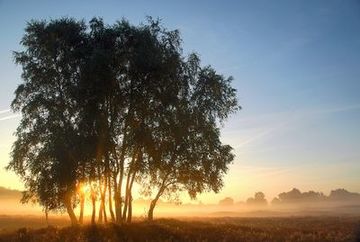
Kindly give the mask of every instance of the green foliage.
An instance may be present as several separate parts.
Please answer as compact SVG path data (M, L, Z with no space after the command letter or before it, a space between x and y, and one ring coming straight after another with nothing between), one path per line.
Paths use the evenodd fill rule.
M22 77L24 81L15 91L15 98L12 104L13 110L22 112L22 120L16 132L17 139L14 144L12 152L12 160L9 164L8 168L13 170L22 177L28 190L25 194L24 202L36 196L41 205L50 209L63 209L61 200L68 191L74 190L77 178L78 131L75 120L79 112L77 105L76 91L78 87L79 66L83 49L78 45L85 40L85 23L69 19L60 19L47 23L43 21L33 21L28 24L25 34L21 42L25 48L24 52L14 52L15 62L23 67Z
M21 43L26 50L14 53L15 62L23 67L23 82L16 90L12 108L22 113L22 119L16 133L17 138L12 149L12 159L8 167L23 178L27 190L23 197L24 202L35 199L48 210L67 210L73 221L77 220L72 210L79 200L78 190L81 185L87 183L98 187L91 192L98 193L101 202L100 214L105 216L105 197L114 198L117 220L131 217L131 194L133 182L147 183L152 187L145 189L149 195L151 190L158 189L153 206L162 194L174 194L178 191L187 191L191 198L204 191L218 192L223 185L222 179L234 157L231 147L221 143L219 126L232 113L239 109L236 98L236 90L231 87L232 77L227 78L219 74L210 66L201 67L197 54L190 54L187 58L183 56L179 31L170 31L161 26L160 21L149 18L147 23L136 27L124 20L106 26L102 19L94 18L87 24L66 17L58 20L29 22Z

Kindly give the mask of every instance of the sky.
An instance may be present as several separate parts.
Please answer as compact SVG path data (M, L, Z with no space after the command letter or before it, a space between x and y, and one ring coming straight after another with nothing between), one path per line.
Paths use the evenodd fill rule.
M16 189L24 189L23 185L18 177L4 169L10 158L11 146L15 139L13 135L20 120L19 114L10 112L10 104L14 96L14 90L21 82L21 68L13 63L12 51L21 50L20 42L27 21L34 19L47 19L65 17L89 20L95 16L103 18L106 23L111 24L124 17L134 24L144 23L146 16L160 17L167 28L180 30L183 41L184 56L194 51L201 55L202 65L210 64L221 74L234 77L233 85L238 91L238 100L243 109L229 118L222 128L222 141L233 146L236 157L225 178L225 186L219 194L209 193L199 196L199 201L212 203L230 195L236 200L244 200L258 191L263 191L269 200L279 193L296 187L303 191L313 190L327 193L336 188L345 188L351 191L360 192L360 7L360 2L355 0L339 1L326 0L308 1L226 1L67 1L40 1L0 0L0 186Z

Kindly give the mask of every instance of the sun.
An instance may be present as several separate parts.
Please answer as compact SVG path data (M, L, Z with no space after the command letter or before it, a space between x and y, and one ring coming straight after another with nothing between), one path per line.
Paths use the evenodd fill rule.
M91 192L91 188L90 184L86 183L80 183L78 187L78 193L81 194L90 194Z

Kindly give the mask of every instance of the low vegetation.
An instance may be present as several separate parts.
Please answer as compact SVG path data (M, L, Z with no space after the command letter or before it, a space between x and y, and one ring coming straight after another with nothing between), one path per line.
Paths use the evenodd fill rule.
M129 224L120 225L116 224L77 226L60 228L51 226L46 228L38 229L30 229L24 228L20 229L15 232L3 233L0 237L0 241L44 241L48 242L55 241L323 241L357 241L359 238L357 232L360 227L360 217L289 217L287 218L220 218L183 220L165 219L159 219L152 222L136 222Z

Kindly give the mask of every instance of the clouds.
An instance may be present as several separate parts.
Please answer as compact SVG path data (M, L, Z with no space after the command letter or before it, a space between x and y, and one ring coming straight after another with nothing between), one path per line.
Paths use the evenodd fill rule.
M6 109L4 110L0 110L0 114L7 113L11 111L10 109Z
M240 196L246 196L254 190L261 190L270 195L275 196L277 191L290 188L296 186L302 189L318 189L327 191L333 187L342 186L359 192L359 178L355 175L359 173L360 145L360 130L356 121L360 118L360 103L356 102L341 105L340 103L329 103L321 105L310 105L274 112L252 112L247 109L240 111L238 115L230 120L224 129L223 136L224 142L235 148L236 159L228 175L224 196L231 196L236 189L241 190Z
M277 132L283 131L287 129L294 129L308 121L316 118L323 117L326 115L329 115L346 112L360 112L360 103L358 104L351 104L339 106L314 108L302 109L296 111L292 110L283 112L264 114L262 114L241 119L238 119L237 124L238 129L243 130L243 134L248 132L249 134L243 139L238 140L233 146L237 149L242 148L256 142L259 142L263 140L272 136L276 136Z
M20 114L12 114L10 109L6 109L4 110L0 110L0 121L3 121L7 120L17 118L21 116Z
M269 179L272 177L274 177L282 175L288 175L292 173L294 171L293 168L279 167L269 167L251 166L247 166L239 165L239 167L237 168L241 169L241 170L243 174L247 174L252 177L255 178L264 178Z

